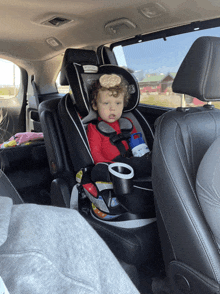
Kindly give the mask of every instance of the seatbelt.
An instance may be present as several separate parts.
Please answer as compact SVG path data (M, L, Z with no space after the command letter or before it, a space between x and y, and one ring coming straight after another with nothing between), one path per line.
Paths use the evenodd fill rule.
M108 124L104 121L102 121L98 122L96 126L98 131L103 135L109 137L112 144L116 146L122 156L124 156L128 154L128 152L122 142L122 141L126 140L129 146L129 144L128 140L130 139L132 128L133 130L133 125L131 121L129 119L125 118L120 118L119 120L119 124L121 132L122 133L117 134L115 130Z
M38 109L39 105L39 97L37 87L35 82L33 78L33 80L31 82L33 90L36 103Z

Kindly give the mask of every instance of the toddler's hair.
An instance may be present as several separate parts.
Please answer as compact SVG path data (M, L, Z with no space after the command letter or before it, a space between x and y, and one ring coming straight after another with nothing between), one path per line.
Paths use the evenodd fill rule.
M127 106L130 96L130 94L128 88L128 84L126 80L122 77L120 75L121 81L121 83L120 84L113 87L108 88L101 86L100 81L98 80L92 84L94 85L91 86L90 95L90 104L96 106L96 102L98 98L98 93L101 91L107 91L105 90L112 92L112 96L117 98L121 93L124 93L124 106Z

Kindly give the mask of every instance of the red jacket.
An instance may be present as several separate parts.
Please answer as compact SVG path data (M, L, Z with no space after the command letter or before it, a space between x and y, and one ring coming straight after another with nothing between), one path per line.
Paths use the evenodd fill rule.
M87 134L90 147L92 156L95 164L99 163L100 162L112 162L112 160L116 157L120 155L120 153L117 147L112 144L111 145L110 138L107 136L102 135L97 129L95 124L90 123L88 126L87 130ZM105 122L109 125L115 130L117 134L121 133L121 132L118 120L117 122L111 123ZM130 148L125 140L122 142L126 149L127 150ZM136 133L137 131L134 125L131 133Z

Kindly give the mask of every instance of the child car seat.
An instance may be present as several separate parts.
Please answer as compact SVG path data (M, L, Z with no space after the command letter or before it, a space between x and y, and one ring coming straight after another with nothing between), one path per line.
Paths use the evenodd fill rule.
M63 197L58 195L57 191L72 189L72 197L76 200L78 196L80 201L76 201L77 208L80 212L97 231L106 242L115 255L126 263L136 265L144 263L155 258L160 251L159 239L158 238L151 181L150 177L147 179L140 179L135 182L135 189L140 191L132 198L133 202L124 203L114 215L113 219L106 221L98 216L94 210L81 184L75 181L76 174L80 171L85 175L90 175L94 167L94 163L90 151L86 133L86 125L95 118L95 113L91 110L88 99L88 93L90 85L103 73L108 73L113 72L122 74L128 81L132 91L130 100L128 105L125 109L123 116L131 118L137 130L141 132L146 140L151 151L153 140L153 134L146 120L136 108L139 101L139 89L134 79L130 73L124 69L112 65L98 66L97 56L95 52L91 50L68 49L65 54L62 68L61 83L63 85L70 85L71 93L59 100L57 99L42 102L39 108L40 118L45 141L48 152L48 158L52 173L55 179L51 186L53 187L52 203L57 205L57 197ZM65 196L65 205L70 207L70 200ZM108 201L104 200L106 207L111 209ZM104 212L103 214L114 214ZM67 184L65 187L65 180Z
M130 213L135 214L135 218L140 219L148 219L154 217L154 211L153 196L150 176L146 178L139 178L134 180L132 193L127 195L113 195L111 186L99 182L104 180L100 172L100 178L98 178L97 170L97 166L93 167L94 165L89 146L85 129L83 132L85 137L80 145L75 136L70 136L69 128L71 128L73 115L72 114L70 105L72 101L76 105L79 116L84 118L74 119L74 123L78 122L85 128L88 123L97 119L97 114L91 108L89 101L89 96L90 86L103 74L108 74L113 73L121 75L128 82L130 95L129 103L123 112L123 118L129 117L133 122L137 129L142 132L144 137L148 136L149 147L152 148L153 135L149 127L145 128L145 133L132 112L139 103L139 89L135 79L126 69L113 65L106 65L98 66L91 64L79 64L75 62L71 62L75 55L75 50L69 50L66 53L64 60L63 67L65 73L73 94L65 98L71 100L60 104L61 120L62 124L66 126L67 131L64 134L69 150L73 150L72 146L79 145L79 149L72 154L72 160L75 172L81 171L83 175L82 179L91 175L92 180L96 182L96 186L99 191L95 197L84 188L84 192L93 204L92 213L97 217L103 220L109 219L116 221L125 220L126 218L130 219ZM78 157L81 152L88 154L86 162L79 162ZM128 212L125 219L124 213L127 209ZM99 171L103 171L99 163ZM103 163L103 170L106 163ZM105 127L101 130L104 132ZM95 167L95 172L92 171Z

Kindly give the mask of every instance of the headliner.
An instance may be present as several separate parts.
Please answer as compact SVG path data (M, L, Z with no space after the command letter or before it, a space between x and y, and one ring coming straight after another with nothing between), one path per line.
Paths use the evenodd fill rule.
M220 17L220 4L215 0L196 0L192 1L182 0L164 0L158 1L160 9L162 7L161 14L155 17L147 17L140 11L143 7L151 10L155 8L155 1L137 0L122 0L118 1L112 0L53 0L1 0L0 9L1 26L0 27L0 55L25 60L43 60L51 58L65 51L67 47L94 49L103 44L108 44L142 34L150 33L165 29L190 23L196 21L200 21ZM117 32L112 34L105 30L105 25L110 22L121 18L125 18L132 22L136 27L128 28L121 26ZM46 20L50 19L54 16L68 18L72 22L56 27L43 24ZM57 39L58 45L54 47L48 44L46 40L52 37Z

